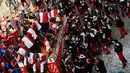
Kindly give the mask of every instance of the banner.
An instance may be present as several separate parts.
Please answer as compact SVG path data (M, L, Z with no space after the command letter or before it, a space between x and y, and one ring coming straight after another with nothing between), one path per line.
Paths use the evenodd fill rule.
M57 44L55 50L53 54L53 58L48 58L51 60L49 61L48 59L48 63L50 71L52 71L52 73L62 73L62 66L61 68L62 64L62 61L61 60L63 52L63 35L64 31L67 21L66 15L65 17L64 15L64 20L62 28L61 27L60 32L57 40Z
M60 73L58 69L54 60L54 58L48 58L47 63L48 61L48 68L50 72L51 70L51 73Z
M62 40L61 41L58 53L56 60L56 64L60 72L62 72L62 68L61 70L62 66L62 61L61 60L63 51L63 47Z
M60 31L59 36L57 42L56 48L54 54L54 58L56 61L59 50L60 46L60 45L62 41L63 37L63 34L65 30L65 25L66 27L67 19L65 15L64 17L64 21L63 26Z

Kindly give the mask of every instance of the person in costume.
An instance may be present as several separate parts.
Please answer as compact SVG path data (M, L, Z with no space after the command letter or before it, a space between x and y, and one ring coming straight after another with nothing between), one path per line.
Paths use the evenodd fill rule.
M127 67L126 66L127 61L124 56L123 53L123 47L122 43L121 43L117 40L113 40L112 42L114 45L114 50L117 54L119 59L122 63L123 68Z
M122 38L126 35L128 34L126 30L124 28L125 23L123 21L120 17L121 16L116 16L115 19L117 27L120 29L120 35L121 37L119 38Z

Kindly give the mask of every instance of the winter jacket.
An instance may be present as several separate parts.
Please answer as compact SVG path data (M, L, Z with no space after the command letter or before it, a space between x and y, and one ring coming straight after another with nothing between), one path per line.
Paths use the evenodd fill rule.
M117 42L115 46L114 44L114 50L116 53L124 51L123 50L123 45L121 43Z

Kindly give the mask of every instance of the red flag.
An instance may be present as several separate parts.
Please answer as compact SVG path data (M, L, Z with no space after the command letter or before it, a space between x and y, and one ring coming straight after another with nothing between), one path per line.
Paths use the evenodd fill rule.
M48 15L49 19L58 17L59 10L55 9L53 10L51 10L49 14L48 12Z
M45 36L44 41L44 48L47 53L51 47L50 48L50 44L47 38Z
M32 36L35 41L38 36L36 32L31 28L29 28L27 32L31 34L31 38Z
M48 16L48 12L40 12L39 15L40 19L40 23L48 23L49 21Z

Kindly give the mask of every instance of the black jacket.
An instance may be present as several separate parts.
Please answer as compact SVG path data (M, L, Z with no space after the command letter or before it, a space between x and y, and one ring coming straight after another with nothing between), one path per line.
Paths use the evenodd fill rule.
M114 45L114 48L116 53L124 51L123 50L123 46L120 42L116 42L120 45Z
M105 34L106 33L100 33L99 35L101 43L106 43L107 42L107 38ZM105 38L102 37L105 35Z
M92 73L93 64L89 63L91 64L87 64L85 67L85 73L89 73L87 72Z
M105 61L101 60L97 63L97 68L100 70L97 70L101 73L107 73L106 66L105 68L104 62Z
M120 28L124 26L124 22L122 21L120 17L117 17L120 19L116 19L116 24L118 28Z

